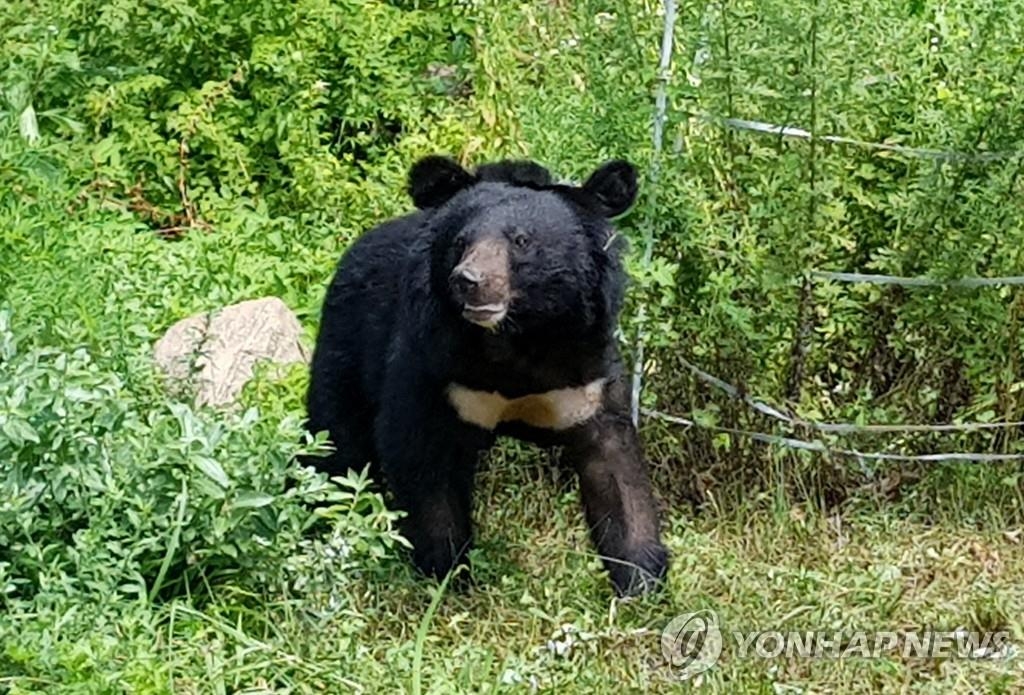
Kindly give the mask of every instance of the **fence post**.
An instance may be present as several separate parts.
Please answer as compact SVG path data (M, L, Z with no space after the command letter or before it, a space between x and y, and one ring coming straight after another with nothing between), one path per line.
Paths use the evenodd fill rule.
M659 175L661 153L663 148L664 130L667 107L667 87L673 49L674 32L676 17L676 0L664 0L665 13L658 74L658 85L656 90L654 119L652 132L653 152L648 183L651 190L650 201L653 202ZM641 303L638 314L638 331L635 361L633 367L631 401L633 425L638 427L639 421L645 341L644 321L646 317L646 307ZM644 250L642 261L645 270L650 264L653 256L654 236L652 224L648 220L644 235Z

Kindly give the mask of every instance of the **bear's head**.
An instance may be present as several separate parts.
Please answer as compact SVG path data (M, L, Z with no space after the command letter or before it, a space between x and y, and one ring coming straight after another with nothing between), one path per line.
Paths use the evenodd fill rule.
M434 156L419 161L410 172L409 188L417 207L431 211L427 223L431 230L431 287L447 311L462 320L490 330L516 332L572 330L597 324L611 325L621 304L624 279L619 256L623 242L615 233L609 219L628 211L637 196L637 176L633 165L621 160L611 160L598 167L581 186L552 183L549 171L532 162L502 162L481 167L473 175L450 159Z

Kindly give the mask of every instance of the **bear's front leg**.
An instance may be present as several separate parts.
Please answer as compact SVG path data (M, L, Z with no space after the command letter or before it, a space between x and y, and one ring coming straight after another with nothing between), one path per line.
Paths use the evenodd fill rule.
M449 407L430 391L412 391L404 399L392 401L396 406L382 410L377 421L375 435L385 479L399 508L406 513L401 525L403 534L413 546L412 556L414 564L425 575L441 579L456 567L466 563L473 536L471 515L474 474L479 455L492 442L487 433L457 420Z
M584 509L593 540L609 573L612 584L619 596L635 595L655 589L665 575L669 554L660 539L658 515L646 464L635 429L626 411L607 410L573 430L566 447L566 454L578 473Z
M440 580L458 566L467 564L467 555L472 545L471 496L468 489L472 484L453 476L444 482L439 481L421 485L414 489L396 486L396 497L399 505L407 514L402 523L403 535L412 543L412 558L417 569L425 575Z

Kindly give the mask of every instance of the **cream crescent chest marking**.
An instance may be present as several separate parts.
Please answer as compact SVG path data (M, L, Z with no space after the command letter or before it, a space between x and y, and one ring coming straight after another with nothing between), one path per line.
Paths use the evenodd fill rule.
M535 427L553 430L564 430L587 421L601 409L605 379L598 379L583 386L560 389L509 399L496 392L473 390L456 383L450 384L447 391L449 401L461 420L492 431L502 422L519 422Z

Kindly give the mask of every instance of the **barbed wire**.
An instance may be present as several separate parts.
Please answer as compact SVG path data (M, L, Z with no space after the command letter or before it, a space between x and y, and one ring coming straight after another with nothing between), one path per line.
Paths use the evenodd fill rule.
M953 461L979 463L986 463L1024 461L1024 453L1016 454L997 454L966 452L934 453L928 454L896 454L881 452L864 452L853 449L831 447L819 441L810 441L790 437L700 423L693 420L672 415L653 409L643 408L642 411L645 416L676 424L708 430L736 436L740 436L764 443L834 456L852 457L862 461L871 460L910 462L944 462Z
M982 277L966 277L947 279L933 278L917 276L895 276L891 275L813 270L809 272L812 277L840 282L882 285L896 285L916 287L926 287L933 286L971 288L1010 285L1024 285L1024 276Z
M864 424L833 422L821 422L787 414L778 408L750 397L739 388L701 369L684 358L679 358L680 362L700 379L727 393L730 397L743 402L754 410L791 426L807 428L830 434L880 433L917 432L960 432L1024 427L1024 421L1000 422L990 423L982 422L935 424Z
M704 122L723 126L736 130L807 140L815 140L895 153L910 157L944 161L984 162L1003 161L1024 158L1024 150L985 152L973 152L951 151L908 146L891 143L873 142L850 137L832 134L816 135L810 130L794 126L738 118L717 116L705 113L689 113Z

